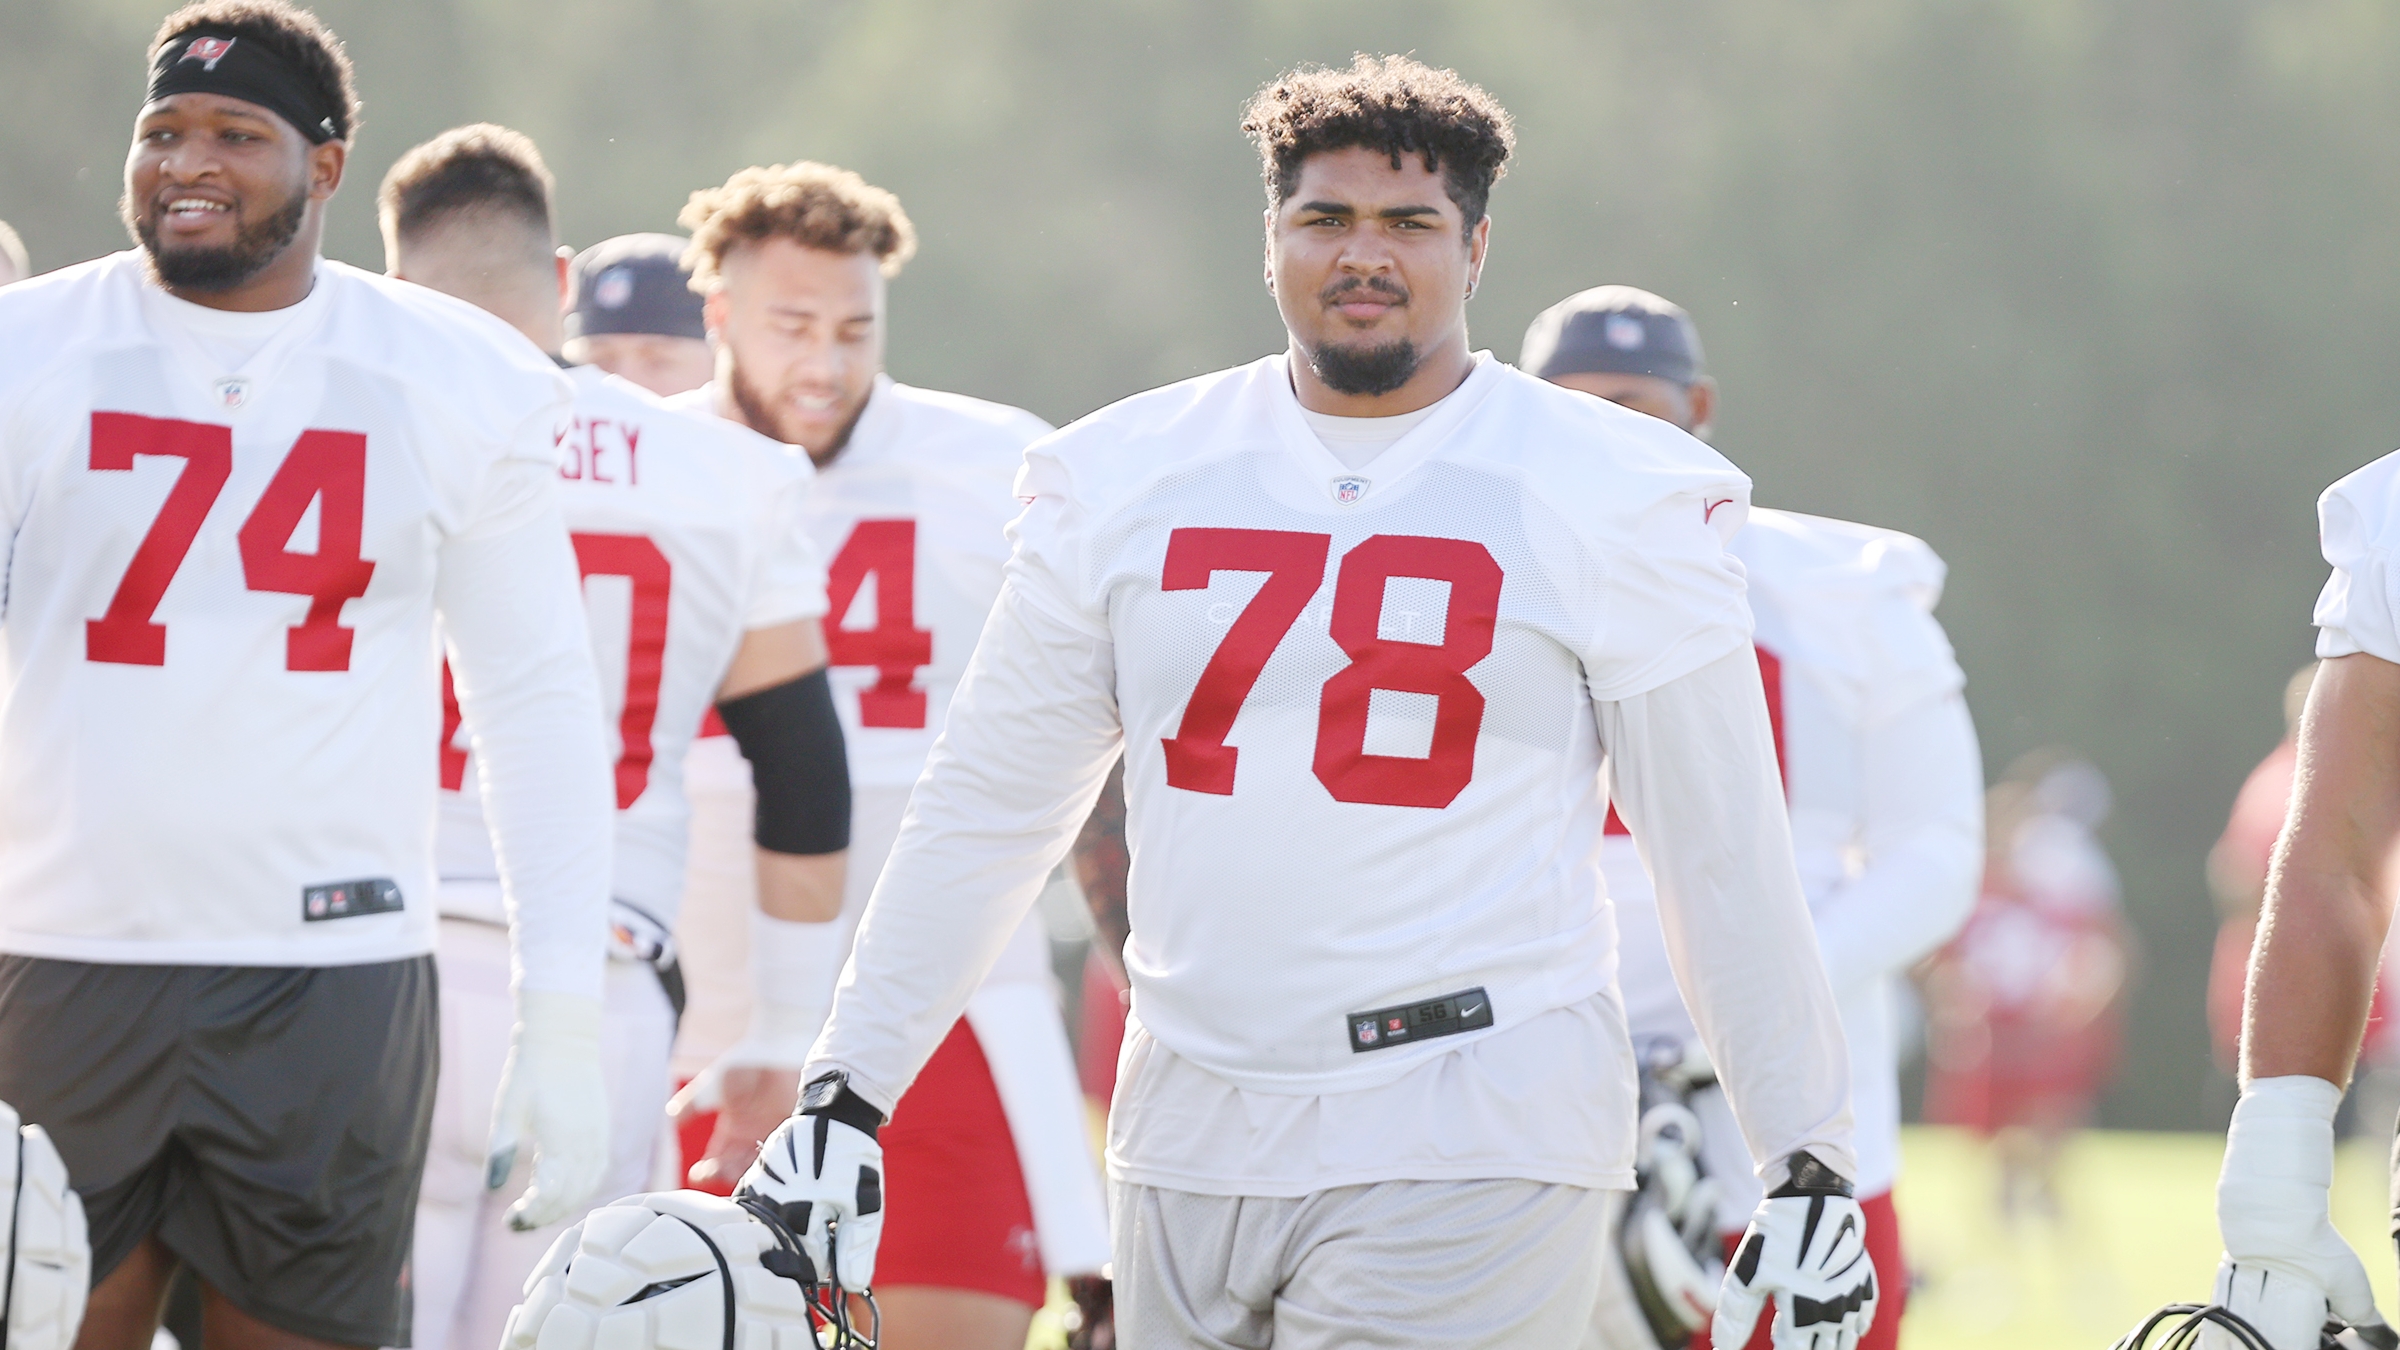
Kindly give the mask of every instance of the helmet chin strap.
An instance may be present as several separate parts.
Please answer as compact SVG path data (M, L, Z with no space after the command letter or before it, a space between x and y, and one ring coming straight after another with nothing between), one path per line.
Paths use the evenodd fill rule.
M769 1227L779 1249L762 1257L762 1265L774 1273L801 1285L812 1316L835 1332L826 1350L876 1350L880 1337L880 1310L870 1288L847 1292L839 1282L839 1221L828 1222L826 1239L828 1271L821 1280L776 1205L756 1195L737 1196L735 1201ZM863 1335L851 1319L850 1302L853 1295L865 1303L868 1322ZM732 1339L731 1283L728 1277L727 1350L734 1350Z

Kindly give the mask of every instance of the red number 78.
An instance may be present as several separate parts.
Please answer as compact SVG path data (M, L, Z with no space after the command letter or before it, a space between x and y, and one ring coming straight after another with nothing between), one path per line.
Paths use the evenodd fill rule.
M1379 534L1364 541L1341 558L1328 632L1351 661L1322 687L1313 770L1334 799L1353 803L1438 808L1447 806L1469 784L1485 700L1465 673L1490 653L1504 573L1485 547L1470 540ZM1168 785L1190 791L1231 796L1239 751L1225 740L1265 665L1323 583L1332 537L1324 533L1185 527L1170 534L1161 585L1165 591L1205 589L1217 571L1265 572L1268 579L1234 621L1201 673L1174 737L1163 740ZM1430 753L1423 758L1370 754L1364 748L1371 694L1375 689L1429 695L1438 700ZM1447 582L1451 590L1443 641L1437 645L1380 636L1385 584L1395 576Z

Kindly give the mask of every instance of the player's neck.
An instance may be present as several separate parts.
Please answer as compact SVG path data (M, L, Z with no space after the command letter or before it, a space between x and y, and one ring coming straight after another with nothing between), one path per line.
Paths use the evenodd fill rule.
M313 288L318 261L318 231L312 221L272 262L244 282L226 289L204 290L161 283L164 290L176 298L202 307L235 312L264 312L288 308L305 300Z
M1374 418L1404 415L1431 406L1457 389L1472 372L1474 364L1463 328L1425 354L1408 380L1396 388L1380 394L1354 394L1339 392L1323 381L1301 354L1297 341L1291 345L1287 362L1295 395L1302 407L1311 412L1343 417Z

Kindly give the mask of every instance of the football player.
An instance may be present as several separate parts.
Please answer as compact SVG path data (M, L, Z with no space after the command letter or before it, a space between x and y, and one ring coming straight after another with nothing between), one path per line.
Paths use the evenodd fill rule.
M601 1198L646 1191L668 1094L667 1066L683 984L671 937L682 885L688 814L682 789L683 755L711 706L750 763L760 788L752 833L760 910L788 926L827 923L839 912L849 791L840 729L825 674L823 569L798 523L812 471L804 455L734 425L669 409L644 391L588 365L569 369L576 400L560 437L560 502L583 578L615 759L616 848L603 1043L611 1094L611 1161ZM454 731L442 747L444 816L439 837L443 1061L432 1145L419 1203L412 1277L418 1350L495 1346L531 1271L567 1221L519 1232L501 1221L510 1193L487 1189L472 1122L490 1115L504 1045L491 1032L510 982L498 870L471 768L471 746ZM561 347L561 276L550 212L550 178L532 141L502 127L460 127L409 151L389 170L378 201L389 272L485 308L548 352Z
M692 198L682 217L719 364L713 384L672 402L726 416L806 452L819 468L803 525L830 563L829 647L855 791L856 861L841 923L810 967L787 969L784 987L754 1004L753 1029L687 1092L687 1101L723 1101L702 1173L730 1183L755 1156L758 1141L791 1112L807 1050L821 1024L854 929L1001 584L1007 522L1018 507L1011 484L1025 446L1050 428L1019 408L901 385L883 372L887 283L915 251L914 231L896 198L844 169L805 163L745 170ZM1107 1259L1106 1217L1039 920L1027 914L1005 934L995 969L962 1008L950 1008L905 1112L888 1133L889 1189L897 1208L881 1290L886 1346L1016 1349L1045 1293L1045 1276L1096 1271Z
M29 254L18 233L5 221L0 221L0 287L32 276L32 272Z
M1899 1165L1899 1095L1890 1003L1895 980L1956 933L1974 903L1981 864L1982 776L1977 739L1961 694L1964 680L1932 610L1942 588L1944 565L1921 541L1896 532L1776 510L1754 509L1730 547L1746 573L1761 679L1782 765L1797 862L1848 1043L1859 1168L1857 1183L1882 1299L1863 1348L1896 1347L1908 1283L1891 1196ZM1716 406L1717 385L1706 373L1699 335L1684 309L1629 286L1603 286L1569 297L1537 316L1526 335L1518 363L1527 373L1644 412L1705 438ZM1622 944L1619 979L1633 1036L1691 1044L1698 1039L1675 985L1651 883L1621 822L1613 821L1601 858ZM1710 1090L1696 1102L1728 1241L1739 1234L1759 1195L1753 1166L1721 1092ZM1708 1346L1709 1328L1700 1325L1693 1346Z
M1610 784L1657 880L1669 945L1765 1188L1719 1311L1738 1343L1773 1292L1779 1346L1849 1347L1873 1317L1876 1284L1863 1254L1842 1032L1797 877L1739 569L1723 547L1747 513L1748 480L1672 425L1546 384L1469 349L1464 315L1490 240L1487 199L1514 142L1506 112L1479 87L1404 57L1361 57L1350 68L1295 70L1261 91L1245 117L1266 171L1265 277L1289 333L1288 351L1119 402L1028 448L1006 579L868 910L794 1119L770 1137L743 1185L790 1216L817 1267L853 1288L873 1278L881 1203L877 1133L1063 855L1121 750L1128 812L1131 1018L1109 1125L1117 1334L1141 1346L1574 1345L1592 1318L1608 1192L1632 1184L1635 1082L1596 860Z
M570 271L571 310L566 317L563 355L570 361L589 364L630 381L662 397L683 393L709 382L716 358L707 343L700 297L689 288L689 272L681 262L688 241L671 234L643 233L610 238L575 255Z
M2363 1264L2331 1224L2334 1120L2360 1045L2390 922L2400 854L2400 564L2400 452L2358 470L2326 490L2319 503L2322 550L2333 571L2315 607L2319 664L2301 719L2293 806L2275 850L2250 967L2240 1050L2241 1095L2233 1112L2216 1200L2224 1253L2217 1277L2216 1300L2256 1327L2276 1350L2311 1350L2328 1320L2360 1327L2379 1345L2400 1344L2380 1317ZM2400 1233L2400 1146L2395 1146L2394 1229ZM2237 1345L2226 1332L2211 1329L2202 1344Z
M0 513L9 537L0 795L0 1095L52 1135L89 1213L94 1284L82 1346L147 1347L178 1263L202 1280L211 1343L234 1347L408 1344L407 1261L437 1073L434 858L441 689L437 620L476 753L510 926L515 1025L493 1137L496 1170L537 1145L541 1155L511 1217L537 1228L587 1203L606 1166L606 1110L598 1059L611 845L608 756L571 548L553 497L567 382L533 345L469 305L320 258L324 214L342 179L359 109L342 45L311 16L276 0L210 0L176 11L158 29L126 169L122 215L138 247L0 291Z

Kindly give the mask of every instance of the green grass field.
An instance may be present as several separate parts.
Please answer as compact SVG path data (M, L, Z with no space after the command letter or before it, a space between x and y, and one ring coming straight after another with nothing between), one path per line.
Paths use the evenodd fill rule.
M2007 1224L1998 1217L1994 1168L1979 1142L1958 1131L1920 1126L1905 1135L1905 1173L1897 1195L1909 1256L1919 1280L1904 1329L1901 1350L2103 1350L2157 1305L2176 1300L2206 1300L2219 1251L2213 1213L2213 1191L2223 1140L2209 1135L2089 1131L2071 1146L2062 1173L2066 1212L2059 1223ZM2382 1145L2363 1140L2345 1144L2337 1162L2335 1221L2363 1255L2387 1315L2395 1309L2395 1270L2384 1222L2386 1162Z

